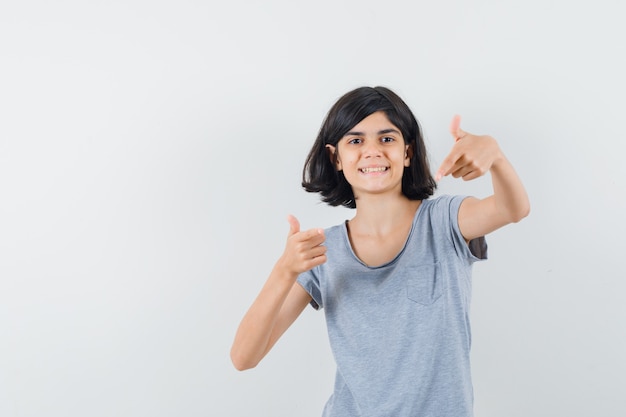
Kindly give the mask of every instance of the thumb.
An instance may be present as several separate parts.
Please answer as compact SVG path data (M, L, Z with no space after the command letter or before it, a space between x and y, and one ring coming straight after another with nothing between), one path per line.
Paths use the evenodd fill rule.
M293 235L299 232L300 230L300 224L297 218L294 216L290 214L289 216L288 214L287 220L290 226L290 231L289 229L288 237Z
M455 140L455 142L461 139L466 133L460 127L461 116L459 115L454 115L450 124L449 130Z

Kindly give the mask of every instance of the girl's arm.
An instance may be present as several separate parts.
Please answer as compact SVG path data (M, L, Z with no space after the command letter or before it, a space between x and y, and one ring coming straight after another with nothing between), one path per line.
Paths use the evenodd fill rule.
M231 350L231 359L235 367L239 370L243 370L255 367L268 352L281 336L300 314L311 300L310 296L296 281L299 274L325 262L326 258L326 247L321 245L324 240L323 230L319 229L312 229L301 233L298 221L293 216L289 216L290 230L285 251L275 265L268 279L255 300L243 318L237 331Z
M519 221L528 215L530 210L530 203L525 189L513 167L502 152L495 140L489 136L476 136L459 129L460 117L455 115L450 128L451 132L456 142L449 155L445 158L436 175L435 180L450 174L456 178L461 177L465 180L471 180L490 172L493 186L493 195L481 200L474 198L466 198L460 206L458 219L460 229L465 239L470 240L487 234L507 224Z

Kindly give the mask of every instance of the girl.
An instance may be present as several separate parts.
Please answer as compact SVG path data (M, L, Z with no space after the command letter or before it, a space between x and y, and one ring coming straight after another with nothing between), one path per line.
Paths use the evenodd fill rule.
M309 303L316 309L324 308L330 342L337 367L334 390L324 409L323 416L472 417L473 397L469 363L471 338L469 316L472 263L487 257L485 235L507 224L521 220L529 213L529 201L522 183L492 137L474 135L461 130L459 116L453 119L450 130L456 143L432 178L421 131L417 121L408 107L396 94L384 87L362 87L347 93L329 111L304 167L303 186L308 192L319 192L326 204L356 208L355 217L332 228L301 231L296 217L288 216L290 228L286 246L261 291L241 322L231 350L231 358L236 368L240 370L255 367ZM494 194L484 199L446 196L431 199L438 180L447 175L468 180L491 173Z

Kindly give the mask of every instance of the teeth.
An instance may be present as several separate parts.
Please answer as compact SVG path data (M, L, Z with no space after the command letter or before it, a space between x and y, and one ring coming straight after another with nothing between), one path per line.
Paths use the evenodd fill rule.
M387 169L387 167L373 167L369 168L360 168L361 172L366 173L379 172L386 171Z

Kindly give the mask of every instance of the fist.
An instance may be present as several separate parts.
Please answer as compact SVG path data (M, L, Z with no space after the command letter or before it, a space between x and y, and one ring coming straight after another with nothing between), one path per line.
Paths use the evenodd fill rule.
M299 274L311 269L327 261L326 254L327 249L323 244L325 237L322 229L312 229L304 231L300 231L300 225L298 220L293 216L289 214L288 219L290 227L284 252L280 260L281 263L286 269L295 274Z

